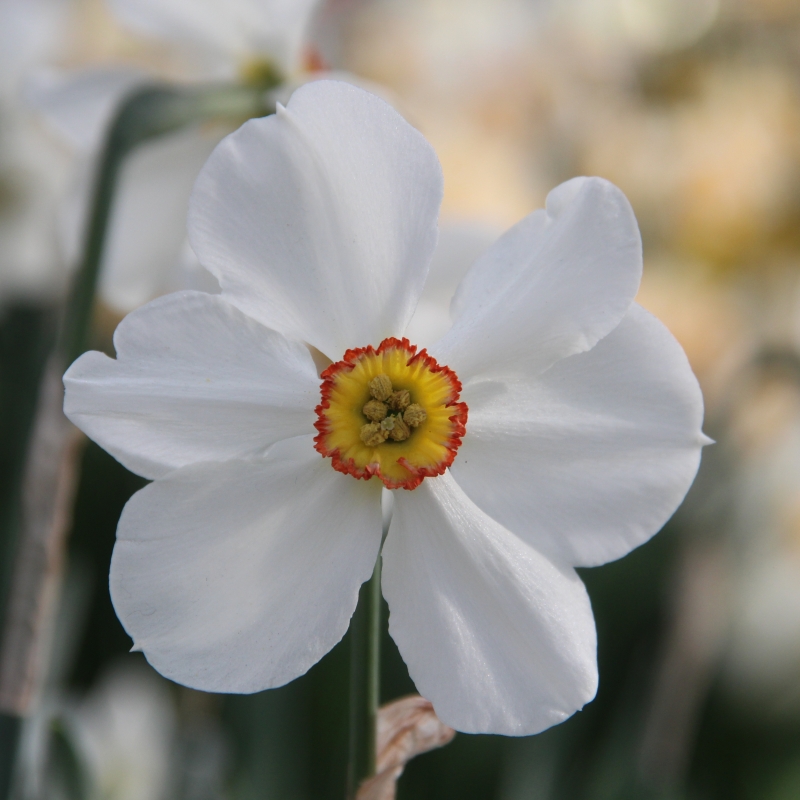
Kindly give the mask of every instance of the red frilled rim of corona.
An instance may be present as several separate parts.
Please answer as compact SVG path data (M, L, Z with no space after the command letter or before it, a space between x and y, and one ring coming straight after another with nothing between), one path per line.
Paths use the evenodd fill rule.
M331 458L333 469L359 479L367 480L376 477L389 489L415 489L425 478L441 475L452 463L465 435L468 412L467 405L459 400L462 386L454 371L440 364L423 349L419 351L408 339L386 338L377 348L371 346L347 350L342 359L322 372L321 401L317 408L315 448L324 457ZM361 410L370 399L369 381L379 375L388 375L394 390L408 390L411 402L425 409L426 419L411 431L408 439L401 441L388 440L375 446L366 445L359 434L367 421Z

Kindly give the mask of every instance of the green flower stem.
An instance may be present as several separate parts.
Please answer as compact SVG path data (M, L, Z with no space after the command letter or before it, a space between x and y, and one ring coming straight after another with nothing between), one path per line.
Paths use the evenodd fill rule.
M134 91L123 101L109 130L99 163L81 261L63 314L60 332L42 381L37 409L26 451L21 454L26 465L24 485L17 494L13 518L18 521L8 533L8 557L14 557L14 568L7 596L2 599L5 610L0 640L0 800L6 800L9 794L22 717L26 715L35 677L34 667L43 632L48 628L39 624L47 613L46 600L53 576L51 566L60 562L70 517L72 493L62 485L64 474L75 480L79 450L71 446L74 432L62 416L60 378L66 367L87 349L91 330L95 295L116 186L124 160L138 145L159 136L210 120L242 121L275 112L266 92L277 84L275 76L257 86L227 85L196 87L147 86Z
M11 793L14 764L14 758L20 733L21 721L19 717L10 714L0 713L0 797L7 798Z
M380 695L381 584L381 557L379 556L371 579L362 585L357 608L350 625L351 669L350 685L349 754L347 789L347 800L354 800L360 784L375 773L377 752L377 718Z

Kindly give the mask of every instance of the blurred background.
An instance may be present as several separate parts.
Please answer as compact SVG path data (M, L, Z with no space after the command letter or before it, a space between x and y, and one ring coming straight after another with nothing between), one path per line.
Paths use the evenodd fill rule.
M446 175L442 224L464 266L497 234L543 204L549 189L575 175L600 175L621 187L634 207L644 239L645 269L639 301L663 320L683 345L705 393L707 433L716 440L685 503L658 536L619 562L582 572L594 606L599 636L600 689L595 701L562 725L529 739L458 735L450 745L412 760L399 784L398 798L425 800L624 800L792 800L800 797L800 3L794 0L336 0L306 5L291 22L261 38L271 62L216 39L190 17L210 4L163 1L179 9L170 24L155 25L134 0L0 0L0 601L7 614L20 531L18 502L40 385L70 281L80 257L88 200L104 134L123 93L143 81L249 80L277 64L292 84L329 69L380 92L430 139ZM53 576L37 684L25 713L13 782L14 797L122 800L322 800L342 797L346 770L348 637L306 675L284 688L251 696L217 696L196 692L161 679L131 647L111 608L106 581L117 519L124 503L144 483L91 443L83 442L65 559ZM147 142L128 158L117 187L93 316L92 346L111 352L110 334L125 312L176 286L209 286L185 242L185 206L195 174L218 140L237 125L231 121L201 123ZM389 636L384 637L383 701L415 690Z

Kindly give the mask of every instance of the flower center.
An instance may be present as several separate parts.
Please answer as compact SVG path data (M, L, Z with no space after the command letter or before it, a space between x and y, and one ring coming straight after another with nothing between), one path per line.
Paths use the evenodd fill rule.
M279 68L273 61L266 57L251 57L244 60L239 66L239 77L242 83L248 86L256 88L271 89L279 85L284 81Z
M459 398L461 385L453 370L439 364L423 350L419 351L405 339L388 338L376 349L371 346L347 351L342 360L331 365L322 373L321 402L317 409L315 447L323 456L331 458L334 469L360 479L376 476L390 489L414 489L427 477L441 475L453 461L465 431L468 408Z

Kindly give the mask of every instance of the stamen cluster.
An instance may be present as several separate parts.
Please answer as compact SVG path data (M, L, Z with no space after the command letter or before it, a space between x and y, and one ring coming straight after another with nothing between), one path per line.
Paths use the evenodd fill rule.
M363 480L378 476L388 489L414 489L427 477L441 475L452 463L464 435L468 409L459 399L461 385L454 372L411 344L408 340L389 337L376 348L370 346L346 351L342 360L330 365L322 374L321 401L317 408L315 447L322 456L331 458L333 469Z
M405 441L410 437L412 428L416 428L427 419L427 413L421 405L411 402L410 392L404 389L394 390L390 377L382 373L373 378L368 385L371 398L363 407L362 412L368 422L361 427L360 439L367 446L374 447L390 439L396 442Z

